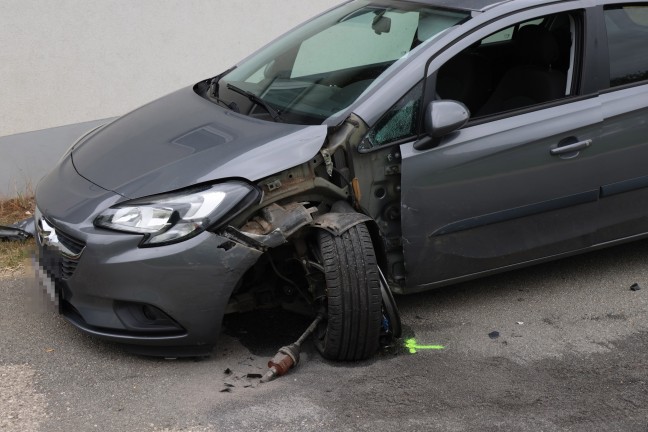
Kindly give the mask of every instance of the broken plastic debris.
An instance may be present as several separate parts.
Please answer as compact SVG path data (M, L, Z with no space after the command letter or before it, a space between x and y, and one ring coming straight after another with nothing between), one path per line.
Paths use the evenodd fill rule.
M33 237L36 233L35 221L33 216L30 217L23 220L10 225L10 227L14 228L19 229L31 235Z
M34 220L33 216L23 220L15 223L9 226L0 226L0 240L5 241L23 241L29 239L35 235L35 227Z
M500 334L498 331L492 331L492 332L488 334L489 338L491 339L495 339L499 338Z
M641 286L637 283L633 283L630 288L631 291L637 291L641 290Z
M23 241L28 239L32 236L25 231L17 228L2 226L0 226L0 240L5 241Z
M414 338L410 338L405 341L405 346L411 354L415 354L419 350L442 350L446 348L442 345L419 345Z
M517 321L518 326L519 325L523 325L525 323L521 321Z

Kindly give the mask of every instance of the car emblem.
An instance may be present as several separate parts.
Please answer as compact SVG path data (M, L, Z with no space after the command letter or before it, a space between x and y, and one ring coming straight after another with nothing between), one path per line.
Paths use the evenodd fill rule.
M36 208L36 229L38 241L42 246L53 248L60 252L64 257L75 260L79 259L83 250L83 248L79 253L75 253L59 241L55 228L50 225L42 216L41 212Z

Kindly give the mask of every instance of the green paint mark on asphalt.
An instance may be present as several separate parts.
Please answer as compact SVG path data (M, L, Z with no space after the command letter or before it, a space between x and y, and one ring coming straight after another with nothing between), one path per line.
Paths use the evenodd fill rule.
M409 351L409 352L413 354L417 352L417 350L442 350L446 348L442 345L419 345L414 338L412 338L405 341L405 346Z

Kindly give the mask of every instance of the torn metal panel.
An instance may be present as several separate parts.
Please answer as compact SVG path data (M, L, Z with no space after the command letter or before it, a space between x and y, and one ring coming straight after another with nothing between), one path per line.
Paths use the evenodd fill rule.
M259 234L268 234L270 230L280 229L283 234L288 237L299 229L312 221L312 213L317 209L308 209L303 204L297 203L290 203L283 206L276 204L272 204L261 210L260 216L256 217L242 228L243 231Z
M339 236L354 226L366 222L372 221L372 218L361 213L328 213L316 218L312 224L314 227L323 229L336 236Z
M313 223L312 213L317 210L314 208L306 208L302 203L290 203L283 206L274 203L260 210L259 214L238 230L231 226L226 229L224 234L228 237L232 239L258 249L264 249L276 247L286 243L288 238L303 227Z
M355 211L347 201L337 201L331 208L331 212L316 217L312 224L313 227L320 228L325 230L336 236L338 236L345 232L354 226L363 223L373 221L371 217Z
M222 235L246 246L252 248L262 251L279 246L288 242L287 240L279 228L268 234L258 234L243 232L233 227L229 226L224 231Z

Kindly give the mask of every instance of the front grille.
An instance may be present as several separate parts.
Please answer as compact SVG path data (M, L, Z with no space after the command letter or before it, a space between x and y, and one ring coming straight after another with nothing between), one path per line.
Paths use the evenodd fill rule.
M77 267L81 254L85 247L85 243L71 235L61 230L49 220L44 218L37 221L41 229L44 222L54 233L47 235L48 241L41 245L47 252L43 253L43 257L47 257L42 264L46 268L56 277L65 280L69 279L74 273ZM70 252L74 257L68 256L67 251L65 254L61 252L62 249ZM60 242L60 246L55 245Z
M78 254L83 250L85 246L84 242L73 237L68 234L61 231L60 229L56 228L56 233L60 242L65 246L71 251L76 254Z
M65 280L69 279L73 274L78 264L78 260L73 260L66 258L62 258L60 264L61 278Z
M68 234L63 232L59 229L55 228L58 239L63 245L75 254L79 255L79 257L75 259L70 258L65 256L61 256L60 268L61 278L65 280L71 277L76 269L80 258L80 254L85 247L85 243L82 241Z

